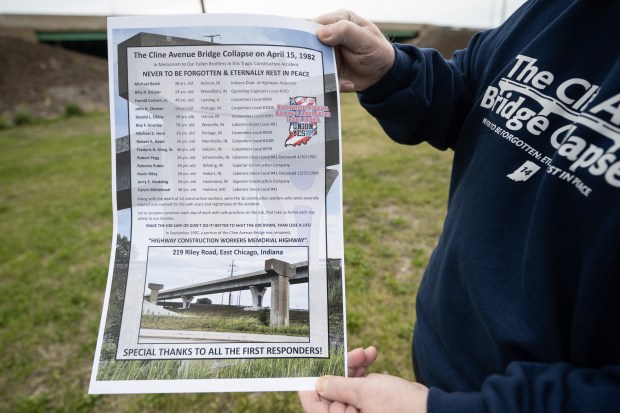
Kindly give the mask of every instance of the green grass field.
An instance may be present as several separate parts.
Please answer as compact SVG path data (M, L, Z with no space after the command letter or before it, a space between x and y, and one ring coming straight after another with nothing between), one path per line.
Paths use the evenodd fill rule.
M0 412L227 412L301 412L295 393L258 393L92 396L87 394L108 269L112 231L109 118L103 114L91 114L0 131L0 293ZM356 104L355 96L347 95L342 100L345 248L348 347L376 345L381 355L371 371L388 373L411 379L410 343L416 293L422 273L442 226L450 167L450 154L436 151L427 146L404 147L391 142L372 119Z

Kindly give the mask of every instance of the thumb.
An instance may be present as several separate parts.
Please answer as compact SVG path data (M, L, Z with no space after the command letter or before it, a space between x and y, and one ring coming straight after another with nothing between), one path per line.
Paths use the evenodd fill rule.
M332 401L336 401L358 407L360 401L360 397L364 383L364 377L354 378L348 378L336 376L323 376L318 379L316 383L316 391L321 397Z
M377 35L367 27L363 27L348 20L341 20L332 24L321 27L317 30L317 35L320 41L328 45L334 46L341 45L354 52L363 51L368 52L367 48L375 48L377 41ZM383 35L380 34L382 40L384 40Z

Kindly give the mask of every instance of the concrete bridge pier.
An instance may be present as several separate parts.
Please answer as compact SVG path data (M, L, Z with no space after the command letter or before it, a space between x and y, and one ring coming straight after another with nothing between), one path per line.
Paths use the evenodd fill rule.
M266 291L266 287L262 287L250 286L249 289L251 293L253 305L248 309L253 310L257 310L261 308L262 308L262 303L263 297Z
M190 307L190 305L194 297L190 295L183 295L182 297L183 309L189 309Z
M283 261L275 259L270 259L265 261L265 271L271 275L271 298L270 325L277 328L289 325L289 277L296 275L296 266Z
M152 303L156 305L158 300L159 292L164 286L163 284L149 283L147 287L151 289L149 300Z

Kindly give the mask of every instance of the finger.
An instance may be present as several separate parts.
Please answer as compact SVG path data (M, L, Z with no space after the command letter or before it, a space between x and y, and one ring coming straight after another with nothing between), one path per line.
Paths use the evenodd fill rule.
M360 377L364 375L368 366L369 366L376 361L378 354L378 350L373 346L371 346L363 350L362 348L355 349L348 353L347 357L349 377Z
M347 353L347 362L349 367L354 369L365 364L366 358L366 354L364 348L357 348L352 350Z
M339 402L335 401L337 402L332 402L329 407L329 413L347 413L347 405L343 403Z
M373 25L361 26L348 20L340 20L329 25L321 27L317 30L317 36L320 41L331 46L341 45L351 50L358 51L366 51L377 44L377 35L382 36Z
M358 406L365 378L348 378L333 376L324 376L317 380L316 387L317 393L323 398L333 401L337 401L349 405Z
M361 366L356 369L355 370L350 377L363 377L365 376L367 371L367 367L365 366Z
M354 92L355 90L354 82L346 78L341 75L341 69L342 59L338 47L335 54L336 62L336 66L338 69L338 78L339 88L341 93L347 93Z
M356 91L355 86L353 82L349 80L340 78L339 81L339 88L341 93L349 93L354 92Z
M356 407L351 405L347 405L345 412L346 413L359 413L359 411Z
M328 413L330 406L330 402L324 399L315 391L301 391L297 393L305 413Z
M378 350L373 346L369 346L369 347L365 349L366 361L366 366L368 366L375 362L377 358L378 354Z

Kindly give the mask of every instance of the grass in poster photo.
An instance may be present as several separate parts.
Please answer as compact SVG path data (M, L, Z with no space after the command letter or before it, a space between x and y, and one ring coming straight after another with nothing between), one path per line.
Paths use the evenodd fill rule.
M296 336L309 336L308 311L302 310L290 310L290 325L276 329L269 326L269 309L265 308L258 311L245 311L243 306L212 304L195 304L189 309L183 310L179 307L165 307L180 316L148 314L142 314L141 328L150 329L196 331L239 332L262 334L272 334Z
M330 359L304 358L257 359L215 360L155 360L151 361L135 360L111 360L100 365L99 375L100 380L156 380L203 379L259 378L314 377L324 375L342 374L342 367L344 362L342 346L332 347Z

